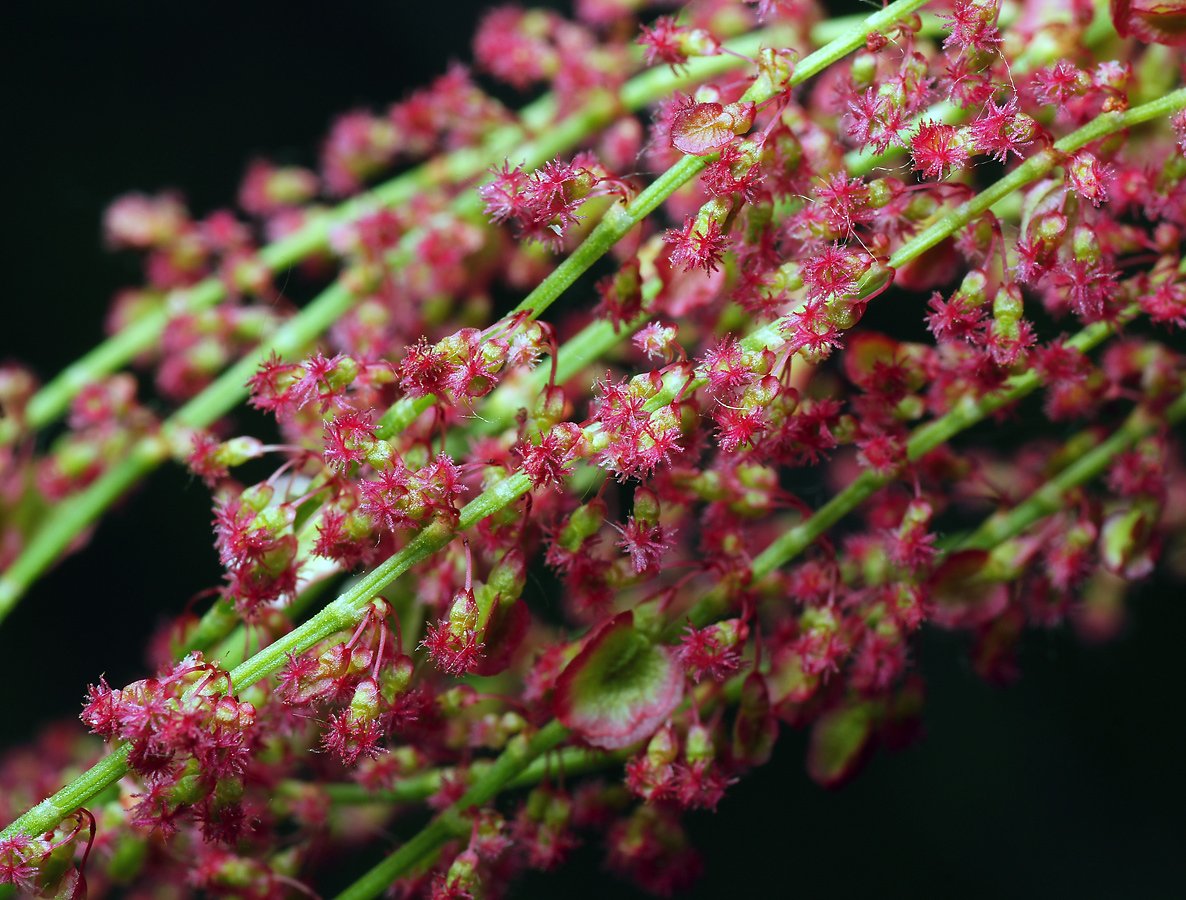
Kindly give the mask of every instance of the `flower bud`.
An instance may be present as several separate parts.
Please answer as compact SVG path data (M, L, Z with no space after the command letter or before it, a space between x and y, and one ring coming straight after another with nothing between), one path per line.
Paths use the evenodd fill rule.
M597 498L577 508L558 532L556 542L566 550L576 551L586 539L595 535L604 521L608 511L606 502Z
M743 682L740 701L733 731L733 757L743 765L760 766L769 760L778 734L778 725L772 713L768 688L763 676L756 671L750 673Z
M1077 225L1074 230L1072 238L1072 251L1075 259L1090 266L1098 265L1102 255L1101 247L1097 233L1092 227L1085 225Z
M788 52L764 47L758 54L758 69L757 76L745 95L754 98L761 102L784 93L789 89L793 70L793 64Z
M1114 513L1106 519L1100 529L1099 548L1101 561L1107 570L1130 580L1143 577L1152 571L1159 548L1154 533L1156 510L1151 504L1137 504L1131 509Z
M500 595L504 601L516 598L521 595L526 583L527 573L525 559L522 552L519 548L515 547L505 553L502 558L493 568L485 585Z
M265 482L244 489L239 499L243 505L257 512L262 511L271 501L275 491L273 486Z
M671 725L667 724L658 730L652 737L648 743L646 754L648 760L652 766L658 767L672 763L679 757L679 741Z
M696 762L712 760L715 756L715 747L711 731L707 726L697 722L689 727L685 743L685 758L689 764Z

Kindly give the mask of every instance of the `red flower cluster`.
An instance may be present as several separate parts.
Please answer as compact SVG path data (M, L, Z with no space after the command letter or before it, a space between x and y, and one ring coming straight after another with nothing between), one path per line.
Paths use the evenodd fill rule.
M245 220L223 211L195 223L177 196L127 196L112 206L105 224L110 245L145 252L148 288L121 296L112 319L121 346L160 317L159 341L136 361L155 368L162 406L198 395L163 420L137 404L135 377L117 372L74 388L67 432L52 445L37 438L55 398L18 367L0 369L0 612L132 479L169 455L187 462L212 490L215 547L227 576L210 610L182 617L153 643L158 675L120 689L92 686L81 719L116 748L104 768L120 791L68 794L93 814L100 887L130 879L128 858L165 893L280 899L334 844L381 838L389 814L424 803L437 818L355 889L445 899L494 895L523 869L553 869L589 832L603 835L611 869L658 893L683 888L699 865L680 817L717 806L734 780L769 761L783 728L809 728L807 773L828 787L852 777L876 745L901 746L916 733L925 688L912 666L923 625L967 633L975 672L998 684L1016 678L1023 629L1068 623L1092 641L1119 631L1125 585L1147 576L1184 531L1172 424L1186 418L1186 360L1163 332L1186 326L1186 93L1133 42L1100 41L1085 7L1004 9L994 0L953 0L925 19L903 0L811 55L812 3L704 4L640 25L637 2L585 0L578 20L509 6L487 14L474 45L476 70L524 90L546 81L553 93L520 117L493 100L460 66L382 114L351 112L332 125L320 173L255 161L240 191ZM81 866L53 866L82 846L84 815L49 821L49 804L0 838L0 884L81 897ZM1176 6L1114 2L1115 35L1177 43ZM284 304L272 278L297 247L309 278L337 279L299 311ZM240 399L274 417L280 440L234 435L227 414ZM329 214L316 208L317 194L352 195L390 165L441 154ZM952 440L993 415L1017 417L1018 428ZM780 32L750 33L774 16L799 21L789 48ZM75 766L84 745L45 758ZM659 68L624 86L639 59ZM648 136L633 111L654 106ZM609 781L578 781L591 768L610 771ZM245 474L279 456L271 476ZM604 257L616 268L581 280ZM598 303L579 302L595 276ZM338 600L318 594L340 579Z

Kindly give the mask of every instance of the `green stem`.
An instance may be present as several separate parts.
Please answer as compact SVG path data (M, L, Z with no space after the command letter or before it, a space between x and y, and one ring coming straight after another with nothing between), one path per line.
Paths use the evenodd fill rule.
M35 806L0 832L0 840L20 832L34 836L52 831L68 815L87 804L96 796L118 781L127 772L127 760L131 745L124 743L117 747L110 753L52 796Z
M1081 128L1055 143L1053 147L1039 152L997 182L953 210L948 211L892 254L887 263L892 268L900 268L969 224L995 204L1027 184L1041 177L1059 164L1063 155L1126 128L1172 113L1186 105L1186 88L1181 88L1155 101L1121 112L1103 113ZM748 349L757 349L782 343L785 330L790 324L790 317L783 317L753 332L744 342Z
M397 780L392 788L375 790L356 783L336 783L323 786L331 801L340 804L364 804L373 803L396 804L417 803L428 799L438 792L445 778L467 773L470 781L475 784L488 775L494 764L488 761L480 761L471 765L468 770L449 767L429 770ZM565 747L546 757L537 757L518 775L504 785L504 789L514 789L536 785L547 778L567 777L600 770L625 763L635 748L613 751L598 751L584 747ZM305 782L293 782L294 787L303 787ZM280 791L286 790L282 783Z
M246 380L273 351L282 356L291 356L305 348L352 306L356 299L342 284L334 284L282 326L252 353L240 360L211 385L162 423L160 434L143 438L126 457L81 491L55 506L12 564L0 577L0 623L4 620L27 590L60 556L79 534L96 521L111 504L168 457L172 441L187 429L206 427L230 411L247 396Z
M378 592L417 563L448 545L459 531L473 527L476 523L524 494L532 486L529 477L519 472L491 488L460 510L457 529L440 519L421 530L408 544L307 621L232 670L231 680L237 692L278 671L285 665L289 654L299 654L334 634L357 625L364 610ZM19 830L34 834L50 830L65 816L126 774L127 743L121 743L102 761L1 832L0 838Z
M626 206L616 204L608 210L593 230L570 256L566 259L515 308L517 312L532 311L536 314L549 305L632 229L678 189L702 171L713 156L684 156ZM862 20L838 38L811 54L794 67L788 85L794 87L818 73L864 44L868 34L888 27L925 4L929 0L899 0L881 11ZM756 82L742 98L759 104L772 99L773 95L756 89L761 82Z
M1044 150L1027 159L1002 179L944 216L898 249L889 259L888 266L898 268L969 224L1006 196L1041 177L1062 162L1064 154L1072 153L1095 141L1129 127L1170 114L1186 105L1186 88L1181 88L1152 102L1121 112L1102 113L1086 125L1055 143L1052 148Z
M1086 483L1102 474L1115 457L1166 424L1177 424L1186 419L1186 393L1182 393L1160 416L1151 415L1143 406L1135 409L1122 426L1101 442L1081 456L1044 484L1024 501L1011 509L997 513L987 519L972 533L959 542L958 549L989 549L1023 533L1030 525L1065 508L1064 498L1071 489Z
M1067 154L1118 130L1170 113L1186 105L1186 87L1126 112L1104 113L1087 125L1027 160L1000 181L941 218L894 253L888 264L897 269L971 222L1004 197L1051 170ZM599 258L673 192L703 168L705 159L686 156L624 208L615 205L574 253L517 307L538 315ZM36 535L8 573L0 577L0 622L7 614L27 588L112 499L143 474L145 462L141 461L111 470L109 483L92 485L93 495L78 497L78 512L91 518L77 518L79 528L61 527L72 520L56 515ZM858 47L868 32L884 27L922 5L925 0L901 0L866 21L843 38L808 56L795 71L791 83L798 83ZM210 406L218 408L218 391L201 395L177 413L185 425L200 422ZM423 397L419 404L414 402L389 424L394 427L413 420L418 405L429 406ZM187 411L193 415L193 422L184 421ZM762 341L767 335L758 335L755 340ZM246 370L254 371L254 362Z
M569 733L559 722L552 720L524 744L516 741L503 752L488 772L455 803L446 809L414 837L356 881L338 896L335 900L369 900L382 894L388 886L406 872L423 861L453 837L468 834L469 824L460 818L470 808L483 806L520 776L531 762L566 739Z
M489 397L476 421L474 432L480 434L490 433L512 421L517 412L542 391L550 376L551 366L544 363L516 384L504 383ZM609 322L599 320L592 323L557 350L556 383L563 383L630 333L628 327L616 334ZM187 642L184 652L205 651L228 637L240 622L230 603L219 601L206 612ZM376 437L389 441L438 400L433 394L415 398L405 397L394 403L377 423ZM307 502L320 506L323 499L320 495ZM292 615L296 602L286 610ZM304 591L298 598L307 603Z
M894 475L881 475L867 469L841 491L797 525L784 532L753 560L751 569L753 582L759 581L800 554L856 507L894 479ZM1032 393L1043 382L1033 369L1010 379L1001 391L978 399L966 397L944 416L916 428L907 442L906 455L911 462L919 459L994 412ZM699 628L721 617L730 605L731 586L719 583L685 616L668 628L667 637L674 639L687 621ZM1113 326L1095 322L1069 340L1066 344L1085 352L1096 346L1113 332Z
M686 156L665 172L627 205L616 204L609 209L586 239L517 306L514 312L525 313L536 319L582 274L680 187L701 171L706 164L706 158ZM792 86L810 77L863 44L868 33L888 26L924 4L927 0L900 0L884 10L855 24L836 40L807 57L793 72L790 81ZM387 439L401 431L438 400L434 395L406 397L393 404L377 423L376 434L381 439ZM618 339L605 323L595 323L582 338L581 344L565 355L564 362L569 365L568 354L581 358L589 352L601 352ZM645 91L639 88L623 92L623 102L641 104L643 95L656 89L649 82ZM528 162L545 160L554 155L554 147L528 150ZM596 117L601 114L594 108L571 118L569 122ZM562 144L570 140L569 134L558 131L549 144ZM573 138L583 133L588 123L580 120L572 129ZM771 96L755 93L747 99L763 102Z
M453 538L454 530L439 523L422 531L406 548L308 622L235 669L232 676L238 690L280 669L288 652L301 652L357 621L360 610L376 592L416 562L443 547ZM55 827L62 817L117 780L125 772L126 747L119 747L111 756L9 826L0 836L19 830L34 834ZM1012 387L998 395L964 403L943 418L918 429L908 444L908 456L914 460L996 409L1032 391L1039 383L1032 370L1011 381ZM806 548L825 528L820 526L807 540L811 521L832 524L881 486L866 472L829 504L762 553L754 563L754 573L769 572ZM453 828L441 817L341 896L350 900L372 896L450 837ZM519 472L466 506L461 513L461 528L465 528L526 492L531 482ZM1075 134L1079 135L1098 125L1098 130L1084 144L1118 128L1173 110L1186 101L1186 91L1178 91L1158 101L1122 114L1107 114ZM486 779L469 791L459 804L485 802L520 770L518 759L506 763L505 753ZM1088 327L1070 343L1084 350L1101 342L1111 330L1106 325ZM554 721L537 735L537 741L547 733L557 744L566 736L563 727ZM760 339L767 329L761 329L748 340Z
M961 547L991 549L1020 534L1034 522L1060 511L1068 491L1099 476L1118 454L1158 429L1162 423L1175 424L1186 419L1186 393L1182 393L1160 418L1149 415L1142 407L1135 410L1120 428L1037 490L1025 501L1007 512L990 517L972 534L961 542ZM325 787L332 802L343 804L388 803L399 804L421 802L438 792L444 777L462 771L454 769L432 769L401 780L391 789L372 790L355 783L332 784ZM569 775L583 774L623 763L631 753L627 751L602 752L580 747L566 747L550 759L538 758L516 777L505 784L505 790L537 784L554 769ZM487 773L489 764L475 763L469 770L471 778L480 779Z
M310 220L297 231L259 250L259 259L274 274L328 248L328 236L333 227L374 211L379 206L399 207L424 190L465 182L480 175L505 157L537 158L544 145L572 146L611 122L620 109L636 111L677 89L736 69L783 30L770 29L750 34L724 44L734 53L693 59L677 73L666 66L647 71L626 82L616 103L604 95L595 95L583 109L558 123L553 122L557 102L549 93L519 112L520 123L498 128L480 148L462 148L429 161ZM222 279L210 278L176 294L165 307L137 320L66 368L32 397L25 410L25 425L37 431L59 418L81 388L127 365L132 359L155 346L170 318L178 312L196 312L220 303L227 295ZM539 132L536 138L520 149L529 132ZM555 150L542 156L541 163L557 154ZM476 204L476 194L467 202Z
M115 467L75 497L58 506L7 571L0 576L0 623L31 585L108 506L167 457L162 446L145 446L124 464ZM175 413L163 426L167 433L171 426L204 427L230 411L246 395L245 382L273 349L283 357L302 348L339 318L354 300L340 283L333 285L278 332L276 337L239 361L216 382ZM520 148L519 158L529 167L537 166L606 125L614 116L618 107L602 94L580 111L549 130L538 139ZM628 91L627 105L644 105L676 86L742 65L740 58L724 54L692 61L699 64L678 75L649 79L646 86ZM401 399L378 423L380 436L401 430L432 404L434 397ZM565 281L570 260L561 265L531 296L534 316L539 316L576 276ZM678 187L681 181L666 192L651 192L657 198L651 204L646 190L631 204L630 211L642 219ZM737 53L755 52L771 32L757 32L731 43ZM472 211L481 205L475 192L462 196L455 205L461 211ZM287 350L282 338L285 328L301 334L305 340ZM583 271L611 247L616 238L591 257L586 254ZM399 197L399 190L384 187L388 199ZM352 202L367 205L369 194Z
M447 545L457 533L447 525L439 522L424 529L405 547L319 613L279 640L236 667L231 674L236 689L240 690L281 669L288 653L300 653L334 633L356 622L360 611L376 592L416 563ZM810 55L795 70L791 83L798 83L863 44L866 33L884 28L923 5L926 0L898 0L834 42ZM461 510L459 527L462 531L530 490L530 479L521 471L488 490ZM652 210L666 197L644 191L631 205L635 211L645 207ZM672 168L689 178L703 166L703 160L683 160ZM667 197L680 185L663 175L660 180L668 190ZM118 773L112 772L112 782L123 776L123 766ZM619 219L630 216L617 207ZM16 584L14 600L24 588ZM4 589L0 577L0 599ZM18 827L15 822L4 833ZM607 251L611 245L607 243L601 252Z

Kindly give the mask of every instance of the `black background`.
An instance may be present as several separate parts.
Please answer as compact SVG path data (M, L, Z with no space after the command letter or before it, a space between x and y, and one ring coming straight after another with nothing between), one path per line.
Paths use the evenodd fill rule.
M863 774L839 792L824 792L803 773L804 736L786 730L774 760L733 789L716 815L694 814L688 822L708 865L696 896L747 895L822 897L882 896L1041 897L1180 896L1186 881L1183 667L1186 606L1175 588L1153 583L1136 592L1126 633L1110 646L1083 649L1069 633L1033 634L1025 642L1021 683L1006 690L987 687L968 670L959 637L928 633L917 655L930 687L924 741L897 755L877 754ZM255 154L311 165L331 116L357 106L381 107L442 71L449 57L465 59L480 4L450 0L429 4L378 0L305 6L275 3L174 3L38 4L0 13L3 119L0 359L20 358L46 378L98 341L108 298L118 286L137 283L136 263L102 250L98 225L103 207L122 191L180 188L198 216L231 203L245 164ZM0 629L0 748L27 739L47 720L75 714L86 684L104 673L116 685L144 675L140 649L162 610L176 613L193 593L218 582L206 490L172 467L161 472L102 524L91 544L41 581ZM558 874L530 876L512 895L590 897L631 891L600 869L601 850L593 846Z

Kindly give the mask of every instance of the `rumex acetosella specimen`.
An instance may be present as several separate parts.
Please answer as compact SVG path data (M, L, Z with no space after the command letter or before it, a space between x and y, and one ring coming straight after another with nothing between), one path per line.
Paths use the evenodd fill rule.
M259 160L246 172L237 209L194 220L178 195L130 195L113 202L103 223L110 246L143 253L145 283L115 298L108 341L44 387L15 363L0 369L0 620L109 507L161 465L184 464L209 488L223 583L157 635L143 680L86 687L80 732L59 730L0 769L0 892L280 898L317 892L334 846L391 846L386 824L408 810L429 810L428 822L340 896L495 897L527 869L554 869L581 842L603 842L611 870L660 895L687 888L699 867L683 818L716 807L738 779L769 760L781 730L808 729L807 774L828 787L847 781L877 744L899 744L917 731L924 687L911 662L921 628L967 632L973 669L991 682L1016 677L1015 645L1026 628L1068 623L1090 641L1117 633L1127 589L1184 546L1183 473L1172 427L1186 415L1186 366L1173 341L1186 320L1186 123L1181 3L899 2L865 16L834 20L812 2L708 0L674 12L631 0L584 0L571 20L549 11L496 7L481 20L469 69L459 65L383 112L351 111L332 124L317 171ZM233 412L245 403L276 419L279 441L238 433ZM283 294L292 267L325 287L299 310ZM974 425L1023 415L1027 438L1002 443ZM547 94L516 112L482 89L495 84ZM893 304L903 336L862 327L867 308ZM808 504L789 488L810 478L831 498ZM527 585L545 569L555 594L536 603ZM237 476L254 459L274 473L252 485ZM173 407L142 402L150 386ZM37 441L65 418L60 438Z

